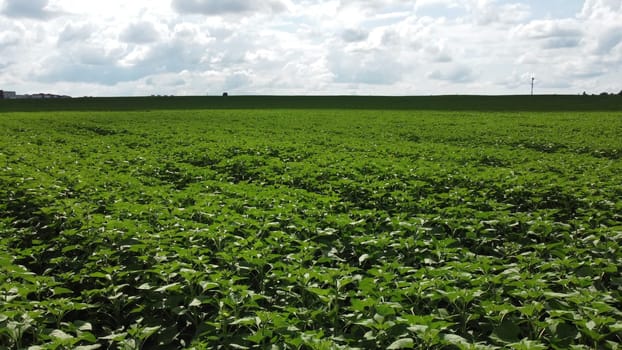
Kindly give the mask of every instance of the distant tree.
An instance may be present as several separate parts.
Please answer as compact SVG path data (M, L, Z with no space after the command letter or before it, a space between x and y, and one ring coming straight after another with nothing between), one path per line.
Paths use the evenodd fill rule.
M584 96L588 96L587 95L586 91L583 91L582 95Z
M618 94L618 95L622 96L622 89Z

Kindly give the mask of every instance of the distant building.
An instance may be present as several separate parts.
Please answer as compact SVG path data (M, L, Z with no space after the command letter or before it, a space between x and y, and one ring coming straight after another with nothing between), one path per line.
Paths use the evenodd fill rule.
M71 98L71 96L64 95L60 95L45 93L37 93L35 94L31 94L17 95L17 97L15 98L22 99L56 99L67 98Z
M17 98L17 95L15 91L8 91L0 90L0 99L13 99Z
M52 99L71 98L71 96L46 93L28 94L17 94L13 91L0 90L0 99Z

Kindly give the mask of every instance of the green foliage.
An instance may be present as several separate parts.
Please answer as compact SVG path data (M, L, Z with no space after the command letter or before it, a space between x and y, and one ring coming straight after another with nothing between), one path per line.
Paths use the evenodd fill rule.
M519 349L616 348L622 340L622 281L620 277L622 230L622 120L614 113L502 113L317 110L273 110L181 111L20 113L0 114L0 348L17 349L179 348L370 349Z

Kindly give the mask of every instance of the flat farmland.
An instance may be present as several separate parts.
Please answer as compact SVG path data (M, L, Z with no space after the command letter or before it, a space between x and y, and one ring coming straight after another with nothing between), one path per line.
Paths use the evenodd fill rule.
M89 111L49 110L45 112L0 112L0 349L175 349L179 348L368 349L617 349L622 341L622 116L619 111L460 111L298 108Z

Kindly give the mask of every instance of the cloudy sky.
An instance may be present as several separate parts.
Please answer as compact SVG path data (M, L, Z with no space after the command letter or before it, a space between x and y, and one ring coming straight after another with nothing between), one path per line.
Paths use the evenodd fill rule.
M622 0L241 0L0 0L0 89L16 90L20 93L45 92L74 95L134 95L171 94L214 95L227 91L233 94L362 94L385 95L474 94L529 94L531 73L536 76L536 93L619 92L622 88Z

